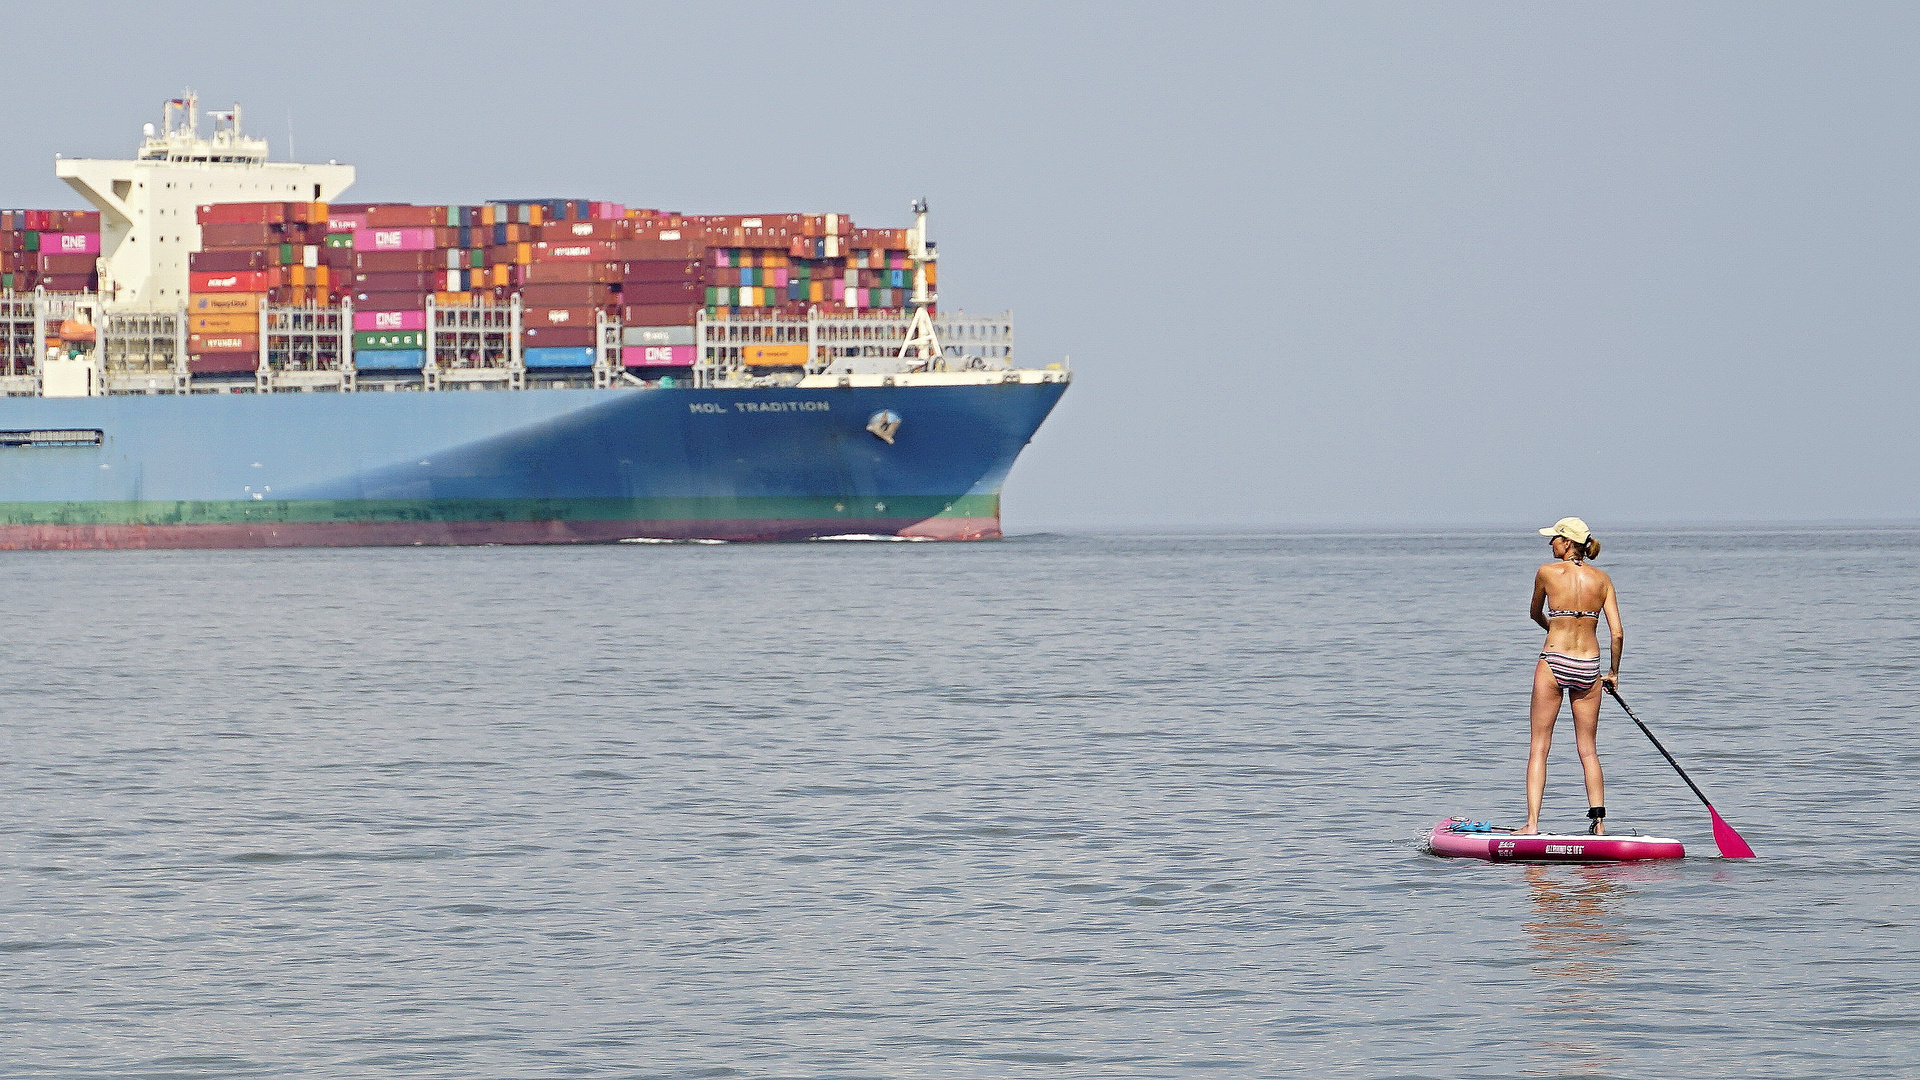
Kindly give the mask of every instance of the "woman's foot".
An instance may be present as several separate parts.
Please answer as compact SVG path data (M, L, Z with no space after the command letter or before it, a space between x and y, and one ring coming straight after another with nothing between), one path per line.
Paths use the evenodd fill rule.
M1600 820L1595 820L1590 823L1589 832L1590 835L1606 835L1606 829L1604 821Z
M1537 822L1529 822L1521 827L1513 830L1513 835L1537 835L1538 831Z

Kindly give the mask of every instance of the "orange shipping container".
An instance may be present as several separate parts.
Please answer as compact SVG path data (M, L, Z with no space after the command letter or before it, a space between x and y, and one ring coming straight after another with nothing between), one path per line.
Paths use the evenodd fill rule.
M233 314L193 314L189 316L189 332L199 335L257 334L259 327L259 318L257 312Z
M190 296L189 309L191 313L222 314L257 313L260 308L262 298L261 294L230 293L202 294Z
M792 366L804 366L807 361L807 346L802 344L780 344L776 345L750 345L743 347L742 359L744 364L751 367Z

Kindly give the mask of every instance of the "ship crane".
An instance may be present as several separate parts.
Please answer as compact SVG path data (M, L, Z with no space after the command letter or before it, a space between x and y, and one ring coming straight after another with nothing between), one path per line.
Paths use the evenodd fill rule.
M942 348L935 330L929 308L938 298L929 288L929 268L937 259L936 247L927 240L926 222L929 206L923 196L913 202L912 209L915 215L915 225L908 233L909 255L913 262L914 286L912 300L915 310L899 355L900 361L912 363L911 371L939 370L942 366Z

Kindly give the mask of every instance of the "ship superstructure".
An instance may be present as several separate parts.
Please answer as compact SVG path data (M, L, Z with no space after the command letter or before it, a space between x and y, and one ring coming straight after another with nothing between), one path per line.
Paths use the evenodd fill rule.
M213 127L203 135L196 97L191 91L166 103L160 130L150 123L134 160L58 159L55 172L101 212L100 291L115 307L181 308L188 297L189 255L202 247L195 210L199 205L242 202L334 202L355 180L353 166L270 161L268 142L244 134L242 106L206 114Z

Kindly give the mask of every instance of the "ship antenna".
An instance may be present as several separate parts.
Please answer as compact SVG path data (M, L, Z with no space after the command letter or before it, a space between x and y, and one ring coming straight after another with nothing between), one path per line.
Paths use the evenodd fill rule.
M929 308L937 299L937 294L929 290L928 274L929 265L937 259L934 245L928 242L926 221L929 207L926 198L914 199L912 206L916 223L908 233L909 256L914 262L914 286L912 300L915 310L899 355L900 360L915 359L915 370L938 370L941 366L942 349L934 328Z

